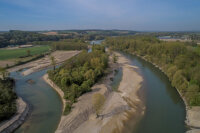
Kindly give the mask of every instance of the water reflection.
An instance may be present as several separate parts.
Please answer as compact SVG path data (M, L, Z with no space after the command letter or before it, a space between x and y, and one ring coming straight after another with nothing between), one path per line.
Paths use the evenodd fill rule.
M138 57L125 53L123 53L131 62L131 63L139 68L138 72L143 76L144 80L144 84L143 84L145 96L145 101L146 109L145 114L142 120L137 124L136 128L133 129L133 133L182 133L186 131L185 122L184 124L185 116L185 107L183 102L175 88L172 87L167 77L157 68L156 68L151 64L143 60Z
M62 103L59 96L58 95L50 86L43 81L42 77L46 72L49 69L47 69L37 72L36 72L27 76L23 76L18 72L12 72L10 75L16 79L16 87L15 89L17 94L30 104L32 110L30 115L23 125L18 129L14 132L17 133L54 133L56 129L60 119L62 111ZM36 83L32 84L29 84L26 80L30 79L34 81Z

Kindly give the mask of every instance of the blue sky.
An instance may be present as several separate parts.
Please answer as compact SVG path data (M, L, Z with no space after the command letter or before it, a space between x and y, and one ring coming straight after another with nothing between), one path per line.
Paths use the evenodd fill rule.
M74 29L121 29L143 31L177 31L200 30L200 0L0 0L0 31L15 29L22 30L50 30L57 29L55 30Z

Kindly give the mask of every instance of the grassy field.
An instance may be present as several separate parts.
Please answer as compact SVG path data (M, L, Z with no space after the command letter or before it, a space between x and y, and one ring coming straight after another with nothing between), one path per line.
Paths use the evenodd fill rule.
M27 54L27 50L30 50L30 54L32 55L36 55L44 53L49 51L50 47L51 46L45 45L41 46L37 46L28 48L12 49L0 49L0 60L3 60L14 59L24 56L28 55Z

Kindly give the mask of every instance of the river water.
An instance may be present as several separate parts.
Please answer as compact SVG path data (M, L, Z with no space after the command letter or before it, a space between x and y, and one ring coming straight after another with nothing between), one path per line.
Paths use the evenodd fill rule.
M185 133L186 129L184 121L185 119L185 107L183 102L176 89L172 87L168 79L161 71L156 68L151 64L135 56L125 53L121 53L131 61L131 64L136 66L139 68L138 71L144 79L143 85L141 89L143 96L146 108L146 110L143 118L138 122L136 126L127 125L130 130L134 133ZM15 133L53 133L56 129L58 125L62 112L62 103L60 98L58 94L47 84L43 81L42 77L48 69L46 69L41 71L33 73L27 76L20 75L20 72L15 72L11 73L11 76L16 79L16 90L17 94L23 98L27 102L31 105L31 113L27 120L20 128L15 131ZM116 75L114 79L114 84L112 84L113 89L117 88L121 79L122 74L121 69ZM31 84L27 83L28 79L32 79L35 83Z
M15 88L18 95L19 96L23 98L26 102L30 104L31 108L31 112L30 115L23 125L14 132L17 133L54 133L60 120L62 111L62 103L58 94L47 84L45 82L42 78L42 76L46 73L47 69L41 71L33 73L27 76L23 76L18 72L13 72L12 71L11 76L16 79L16 88ZM35 83L31 84L27 83L27 79L28 81L30 78Z
M151 64L143 60L138 57L125 53L123 53L124 56L128 58L131 62L131 64L136 66L140 69L137 71L141 74L144 79L144 82L142 87L141 90L143 94L144 102L145 102L146 110L143 118L137 123L136 127L132 128L132 133L183 133L186 131L186 127L184 122L185 120L185 106L182 99L181 98L175 88L172 87L168 79L159 69L155 67Z

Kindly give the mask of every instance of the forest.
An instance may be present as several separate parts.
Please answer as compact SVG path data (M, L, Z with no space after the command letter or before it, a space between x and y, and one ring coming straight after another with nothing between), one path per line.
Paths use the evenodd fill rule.
M89 30L62 30L56 31L60 34L70 34L70 33L75 35L79 35L83 37L82 38L85 40L90 40L88 41L95 40L101 40L108 36L118 36L133 35L137 32L136 31L124 30L104 30L93 29Z
M105 52L105 48L103 46L95 45L97 46L93 46L92 50L93 51L88 53L86 50L83 51L79 54L66 61L63 65L58 68L54 70L49 70L48 73L49 77L55 84L61 88L64 93L64 97L66 100L66 106L64 114L66 114L65 115L69 113L72 107L72 104L76 101L78 97L87 92L91 91L91 88L98 80L100 78L104 75L105 71L105 70L108 66L108 56Z
M179 90L179 91L184 98L185 98L188 105L193 106L200 106L200 53L199 46L190 46L186 44L188 43L178 42L166 42L158 40L156 37L145 35L134 35L136 36L118 37L112 38L107 38L105 42L107 46L114 50L119 50L140 56L151 62L155 64L163 70L168 77L171 82L172 86Z
M88 43L84 42L86 41L75 39L65 39L67 40L63 40L51 42L48 44L51 44L53 50L80 50L85 49L86 51L88 47Z
M11 30L11 31L3 33L0 34L0 48L5 47L11 45L20 45L36 41L57 41L61 39L65 39L69 38L66 36L50 35L46 35L35 32L25 31L21 31Z
M17 102L15 102L17 98L16 94L13 89L14 89L14 80L10 78L0 78L0 122L9 118L14 114L15 114L16 110L17 110L16 103ZM2 70L1 72L3 72Z

